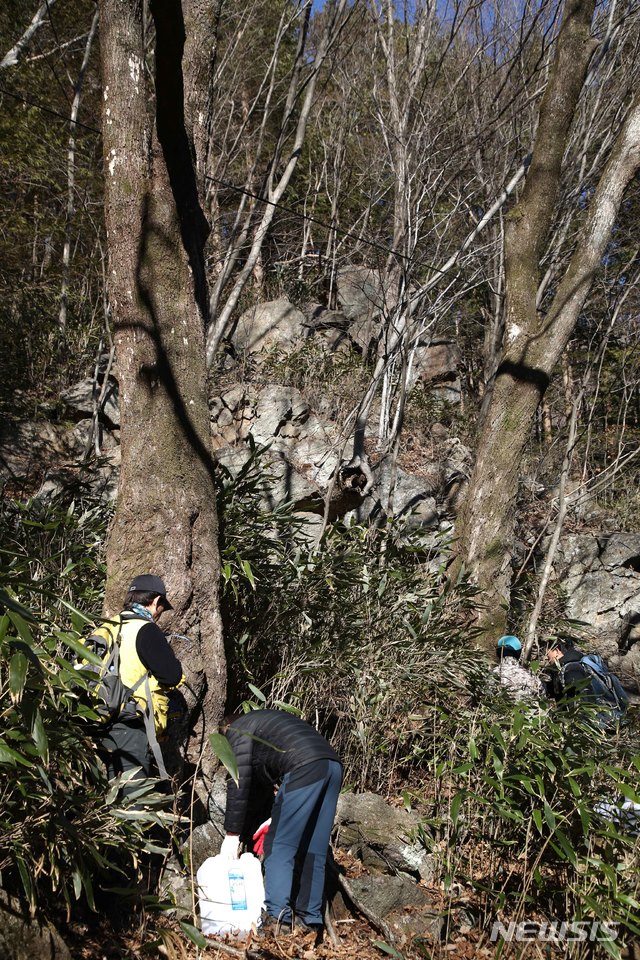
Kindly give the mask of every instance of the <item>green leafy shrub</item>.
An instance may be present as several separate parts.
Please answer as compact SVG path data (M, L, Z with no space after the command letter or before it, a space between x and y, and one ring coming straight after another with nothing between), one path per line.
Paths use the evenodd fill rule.
M446 581L423 537L398 523L379 530L358 525L330 525L317 549L302 521L292 514L290 505L266 506L259 450L236 479L224 472L220 489L221 545L224 585L224 618L233 701L254 697L260 702L291 707L317 719L322 729L330 734L345 760L348 781L357 786L385 790L389 789L389 767L400 748L408 715L417 712L418 720L427 705L469 696L468 677L481 675L481 664L466 627L472 590L462 582L454 586Z
M597 812L598 800L640 800L636 792L640 760L629 732L611 740L597 730L587 710L544 705L534 708L489 695L474 711L441 712L437 742L426 729L414 742L414 756L431 767L434 777L424 822L424 841L432 851L451 890L464 890L469 898L483 905L484 920L489 926L497 918L520 922L540 917L578 922L586 920L610 926L619 925L622 937L640 933L639 871L640 849L638 838L629 827L602 818ZM612 956L619 956L619 945L604 934L600 947Z
M56 914L63 903L69 915L74 902L81 900L93 908L96 881L130 885L135 878L141 849L150 849L149 825L165 820L158 807L164 800L147 784L139 796L131 795L126 802L118 800L118 784L109 785L95 751L96 715L82 695L87 685L71 661L81 646L79 629L88 619L75 605L80 602L96 606L103 580L100 554L106 519L99 508L4 502L0 516L5 547L0 554L0 710L3 720L0 736L0 769L4 777L0 812L0 870L3 890L27 903L31 913ZM147 812L134 808L143 799Z
M3 585L11 587L25 605L38 614L47 612L62 624L68 624L70 619L75 629L82 630L87 618L75 612L80 607L92 620L100 615L105 580L104 543L111 510L99 501L89 497L72 501L68 497L48 502L35 499L24 502L6 499L1 501L0 516L0 573Z

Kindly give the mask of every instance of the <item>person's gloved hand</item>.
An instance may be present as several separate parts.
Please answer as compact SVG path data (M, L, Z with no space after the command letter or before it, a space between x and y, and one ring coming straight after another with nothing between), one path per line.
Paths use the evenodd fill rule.
M252 838L254 842L253 847L254 852L257 856L261 856L264 851L264 844L266 833L268 832L271 822L271 818L270 818L261 824L254 834Z
M224 839L221 846L220 853L223 859L230 860L238 859L240 844L240 839L238 835L231 835L227 834Z

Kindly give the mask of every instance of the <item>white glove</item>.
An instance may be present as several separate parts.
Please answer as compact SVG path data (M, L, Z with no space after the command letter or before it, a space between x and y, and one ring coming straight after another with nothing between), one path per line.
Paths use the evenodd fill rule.
M221 845L220 854L223 859L230 860L238 859L240 844L240 839L238 835L226 835Z

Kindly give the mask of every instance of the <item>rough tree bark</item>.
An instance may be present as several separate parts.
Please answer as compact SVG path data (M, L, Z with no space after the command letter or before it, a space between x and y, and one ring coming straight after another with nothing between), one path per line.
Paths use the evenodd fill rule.
M493 651L495 639L506 627L511 577L510 551L514 533L515 509L520 468L538 407L554 370L571 336L595 274L604 255L626 187L636 173L640 160L640 99L632 105L589 206L588 213L572 257L546 316L536 310L536 295L540 280L540 262L552 222L562 169L562 159L570 127L595 43L590 35L594 0L571 0L567 4L550 79L540 109L539 124L530 168L520 201L508 217L505 246L506 300L505 341L491 401L478 445L476 462L466 502L458 521L458 567L462 562L480 588L481 608L479 618L487 651Z
M203 24L202 3L184 3L184 18L180 0L152 0L150 7L156 33L155 62L155 123L149 112L149 93L145 82L143 0L100 0L100 22L103 93L103 129L110 292L121 403L121 473L117 507L108 542L106 606L109 613L118 609L130 578L138 572L156 572L164 578L175 610L168 626L190 640L177 640L176 651L187 674L189 707L202 701L205 724L215 722L223 708L226 677L218 594L219 572L216 507L207 409L204 327L208 301L202 253L209 228L200 206L193 151L204 149L206 138L199 136L198 125L206 115L206 103L196 109L197 89L206 98L206 82L202 83L204 39L191 36L189 67L198 71L198 82L183 80L184 19L195 32Z

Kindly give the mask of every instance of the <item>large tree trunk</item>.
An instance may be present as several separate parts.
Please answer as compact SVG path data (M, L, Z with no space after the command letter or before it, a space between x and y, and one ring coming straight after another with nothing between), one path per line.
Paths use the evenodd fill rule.
M573 331L594 276L604 254L626 187L635 174L640 160L640 107L637 100L632 107L595 192L571 262L545 317L535 310L541 259L553 217L569 129L594 45L590 35L594 0L574 0L567 4L551 77L540 110L539 126L531 165L522 197L510 216L505 241L506 296L506 326L504 351L478 446L476 462L464 508L458 520L458 556L480 588L480 624L484 629L484 644L489 651L506 626L511 582L510 560L520 468L537 409L552 375Z
M204 326L207 303L203 250L208 228L200 207L192 153L193 141L185 128L184 91L181 63L185 37L180 0L151 3L156 30L156 123L150 121L143 57L143 5L141 0L100 0L107 231L110 262L109 285L115 335L118 380L120 385L122 466L116 513L108 541L106 607L112 612L119 608L131 576L148 571L162 575L175 610L169 623L173 631L190 637L175 647L187 675L189 707L203 701L205 722L214 722L223 710L226 678L218 595L219 564L215 494L207 408ZM192 84L188 89L191 116L195 94Z

